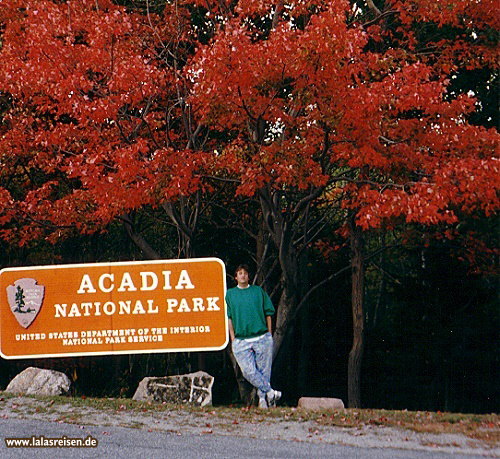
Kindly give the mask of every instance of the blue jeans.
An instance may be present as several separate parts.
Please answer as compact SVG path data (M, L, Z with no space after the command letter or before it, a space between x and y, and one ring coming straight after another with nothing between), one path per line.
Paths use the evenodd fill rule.
M264 398L266 393L270 391L271 387L270 382L272 361L273 341L272 336L269 332L259 337L256 341L249 341L235 338L232 343L232 349L233 353L245 379L258 389L258 394L259 398Z

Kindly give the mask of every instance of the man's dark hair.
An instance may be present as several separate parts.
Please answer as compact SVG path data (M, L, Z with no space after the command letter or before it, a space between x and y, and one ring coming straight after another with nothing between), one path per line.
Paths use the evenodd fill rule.
M239 265L238 265L234 273L234 277L236 277L237 273L241 270L245 270L248 274L250 272L247 264L241 264Z

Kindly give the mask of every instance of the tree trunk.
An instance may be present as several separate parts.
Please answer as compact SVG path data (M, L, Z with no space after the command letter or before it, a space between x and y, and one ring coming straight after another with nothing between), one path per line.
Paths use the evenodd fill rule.
M311 341L312 337L310 309L306 307L301 309L299 313L300 321L299 329L300 343L300 348L297 358L297 387L299 395L310 395L307 393L310 386L310 361L312 350L312 346Z
M364 313L363 309L364 291L364 271L363 248L362 230L352 220L350 237L351 247L352 296L351 302L352 306L353 330L353 342L351 350L349 354L348 369L348 406L351 408L361 408L360 382L362 358L364 349Z
M276 328L273 336L274 340L273 359L277 356L290 324L290 319L293 315L299 302L301 291L300 287L303 280L300 276L299 265L300 256L293 242L295 233L294 225L285 218L280 202L280 193L273 193L268 189L264 189L260 191L260 202L264 221L278 251L278 257L280 266L282 273L282 283L283 289L277 309L276 322Z
M289 318L292 314L291 305L293 300L291 300L287 294L286 286L283 291L277 308L276 327L273 336L273 360L277 356L287 332L289 324Z
M240 398L246 406L250 406L255 404L256 395L256 391L254 387L244 378L240 368L235 358L230 345L226 348L230 359L234 372L236 379L239 394Z

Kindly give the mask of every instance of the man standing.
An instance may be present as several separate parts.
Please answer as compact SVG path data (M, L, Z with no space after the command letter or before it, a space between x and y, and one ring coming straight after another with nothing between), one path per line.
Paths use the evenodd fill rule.
M226 299L230 339L232 344L232 350L237 362L240 367L244 377L257 389L260 408L274 407L281 396L281 392L272 389L270 383L272 360L273 341L271 332L272 326L271 318L275 311L270 298L261 287L249 284L249 270L247 265L241 265L236 269L235 276L237 286L228 290L226 294Z

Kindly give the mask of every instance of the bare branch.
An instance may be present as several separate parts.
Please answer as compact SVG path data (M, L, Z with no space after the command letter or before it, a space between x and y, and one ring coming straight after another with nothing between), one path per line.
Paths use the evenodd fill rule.
M283 9L284 4L283 0L279 0L276 5L276 7L275 11L273 15L272 24L271 28L273 30L277 27L281 13Z
M190 238L193 236L192 228L188 227L184 220L175 208L170 201L162 202L162 207L181 232Z
M381 12L377 7L373 1L374 0L366 0L367 5L372 12L373 12L378 16L382 15L381 14Z
M132 221L129 215L125 215L119 218L124 224L124 226L128 235L134 243L148 258L153 259L161 259L161 257L149 244L142 235L136 232Z

